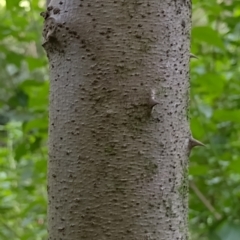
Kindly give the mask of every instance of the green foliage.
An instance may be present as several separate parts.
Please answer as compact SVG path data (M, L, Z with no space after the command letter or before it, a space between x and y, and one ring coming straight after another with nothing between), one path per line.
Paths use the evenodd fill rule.
M207 148L194 148L191 155L190 168L190 234L192 240L237 240L240 235L240 189L239 185L240 177L240 144L239 140L240 130L240 92L238 59L239 53L240 8L239 1L193 0L192 53L200 58L191 60L191 114L190 123L194 137L205 143ZM0 97L0 164L1 168L0 177L0 239L29 240L46 240L46 172L47 152L46 143L47 135L48 81L48 77L46 69L47 63L41 44L41 29L42 21L39 15L46 1L28 0L0 1L0 62L1 66Z
M0 186L1 190L0 195L0 239L27 240L35 239L40 240L46 239L47 234L46 227L46 174L47 152L46 144L47 134L47 122L48 86L46 68L46 62L45 55L41 47L41 20L39 16L41 8L37 5L41 3L37 1L26 1L13 0L4 2L0 1L0 61L1 69L0 94L0 164L1 168L0 177Z
M190 227L192 239L205 240L235 240L239 239L240 233L240 205L238 204L240 196L240 188L238 185L240 178L240 151L239 147L240 119L240 98L239 69L237 65L239 53L239 28L240 8L239 1L220 1L206 0L200 1L194 0L193 5L192 52L200 58L191 62L191 127L194 137L205 143L208 147L202 148L194 149L191 156L190 167L190 177L194 183L197 189L190 185Z

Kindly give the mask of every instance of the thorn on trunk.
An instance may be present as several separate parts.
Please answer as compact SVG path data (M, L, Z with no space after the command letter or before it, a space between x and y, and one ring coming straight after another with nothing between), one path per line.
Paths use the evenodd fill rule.
M44 24L43 33L44 41L45 41L43 45L44 45L48 42L56 42L57 38L56 36L57 24L55 19L50 17L46 19Z
M150 107L152 108L156 105L160 103L155 100L150 98L149 103Z
M190 151L193 147L198 146L205 146L203 143L191 137L189 140L189 147Z
M190 58L194 58L197 59L199 58L195 55L191 53L190 54Z
M50 29L49 29L48 33L47 31L46 40L52 41L50 40L56 39L55 32L56 34L56 28L54 27Z
M155 90L151 90L151 94L149 100L149 105L151 109L156 105L160 103L155 99L155 95L156 96Z

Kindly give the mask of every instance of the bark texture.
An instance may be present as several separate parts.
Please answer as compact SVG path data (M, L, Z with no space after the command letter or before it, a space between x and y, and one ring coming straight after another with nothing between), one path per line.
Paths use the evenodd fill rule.
M187 177L190 131L188 125L187 114L189 79L189 57L191 14L191 0L91 0L51 0L44 15L45 21L43 35L45 40L44 45L49 58L51 83L50 94L49 157L48 187L49 199L48 219L50 240L170 240L187 240L188 181Z

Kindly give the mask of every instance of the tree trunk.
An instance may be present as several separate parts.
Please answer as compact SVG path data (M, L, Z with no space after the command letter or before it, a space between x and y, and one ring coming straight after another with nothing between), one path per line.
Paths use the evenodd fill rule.
M189 81L189 57L191 14L191 0L100 0L85 1L73 0L52 0L48 5L48 10L41 15L46 19L43 34L45 41L43 45L48 55L50 66L50 77L51 81L50 94L49 153L48 187L49 201L48 217L49 231L49 239L54 240L156 240L187 240L188 184L187 173L191 134L188 126L187 113Z

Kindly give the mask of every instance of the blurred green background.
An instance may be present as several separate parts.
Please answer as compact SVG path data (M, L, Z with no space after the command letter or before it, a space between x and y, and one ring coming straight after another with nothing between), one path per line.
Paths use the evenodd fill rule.
M190 167L190 209L189 214L190 236L191 240L240 240L240 143L239 139L240 131L240 67L238 66L240 49L240 0L235 0L193 0L192 52L200 58L191 60L191 103L190 120L193 136L206 144L206 148L195 148L191 154ZM0 240L43 240L47 238L46 225L46 187L48 92L49 84L48 80L47 61L41 45L41 31L43 19L39 15L45 5L45 1L35 0L0 0L0 150Z

